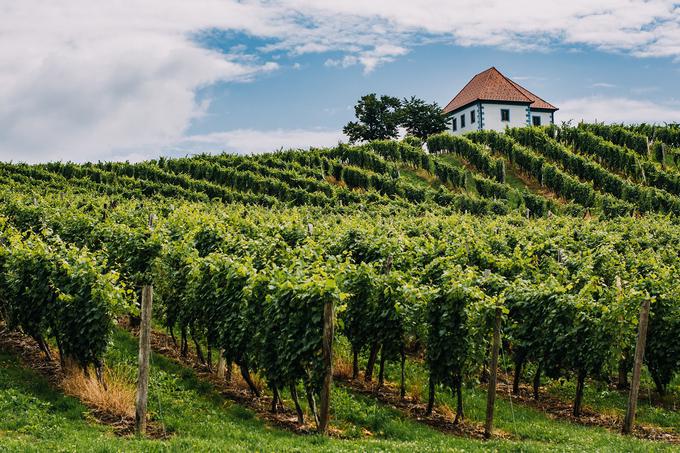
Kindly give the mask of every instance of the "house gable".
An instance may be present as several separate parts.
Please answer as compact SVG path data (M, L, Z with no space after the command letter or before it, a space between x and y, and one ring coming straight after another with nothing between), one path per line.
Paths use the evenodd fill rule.
M553 114L557 108L520 85L504 76L496 68L492 67L474 76L446 106L443 110L452 120L456 119L456 129L450 128L455 133L463 133L475 129L486 129L503 130L507 127L515 127L532 124L536 121L542 124L549 124L553 122ZM474 128L471 127L468 116L472 110L476 111L477 120ZM465 120L465 126L461 128L461 115Z

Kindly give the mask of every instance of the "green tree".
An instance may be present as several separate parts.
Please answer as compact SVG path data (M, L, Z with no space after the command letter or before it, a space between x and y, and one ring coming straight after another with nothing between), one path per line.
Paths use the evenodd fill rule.
M429 104L422 100L413 96L409 99L405 98L401 103L401 125L407 130L408 134L419 138L425 140L431 135L445 131L448 126L448 118L444 115L442 110L436 102Z
M384 95L379 97L374 93L362 96L355 106L355 114L358 121L351 121L343 128L343 132L349 137L351 143L366 141L390 139L396 138L398 134L397 130L400 123L401 103L399 99L394 97Z

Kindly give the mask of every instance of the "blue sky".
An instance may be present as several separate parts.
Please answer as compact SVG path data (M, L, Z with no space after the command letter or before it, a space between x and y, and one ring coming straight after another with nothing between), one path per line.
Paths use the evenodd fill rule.
M403 97L415 96L445 105L472 76L492 66L560 108L555 120L581 119L611 122L680 121L680 3L670 0L573 0L569 2L446 0L191 0L123 0L105 3L84 0L0 2L0 27L5 37L0 44L0 160L16 161L142 159L207 151L260 152L286 147L329 146L343 139L342 126L353 117L353 105L361 95L372 92Z
M593 97L611 97L628 98L680 107L680 65L669 58L638 58L620 53L608 53L581 47L569 49L560 48L543 51L512 51L487 47L464 47L442 44L417 46L406 55L366 73L361 66L341 68L324 65L328 57L324 55L308 55L277 60L282 65L279 70L249 83L239 84L222 83L200 90L199 97L212 99L207 115L194 121L189 130L189 134L203 134L224 128L286 129L301 128L341 129L354 116L353 105L361 95L371 92L402 97L416 96L443 106L477 73L494 65L507 76L559 107L562 101ZM579 119L571 111L563 115L558 111L557 120ZM588 106L584 106L583 115L589 115ZM667 122L680 119L668 117Z

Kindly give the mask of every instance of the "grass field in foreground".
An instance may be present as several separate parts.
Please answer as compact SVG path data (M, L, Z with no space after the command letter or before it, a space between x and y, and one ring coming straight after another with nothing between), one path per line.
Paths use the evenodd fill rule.
M168 440L145 440L117 437L111 428L97 424L88 417L86 408L76 400L51 389L44 378L19 366L16 356L3 352L0 357L0 450L19 451L341 451L636 451L680 451L671 445L632 439L598 428L591 428L551 419L535 410L499 400L497 404L497 426L515 437L511 440L495 440L486 442L447 435L408 419L368 398L355 395L340 387L333 389L333 424L347 435L348 439L329 439L314 435L298 435L266 425L249 410L223 399L210 385L199 380L193 371L156 354L153 355L150 390L150 408L156 420L162 421L171 436ZM107 363L125 372L135 373L136 341L126 333L117 331L113 346L107 355ZM467 415L475 420L483 416L484 394L480 391L467 390L466 395ZM364 429L373 434L364 438Z

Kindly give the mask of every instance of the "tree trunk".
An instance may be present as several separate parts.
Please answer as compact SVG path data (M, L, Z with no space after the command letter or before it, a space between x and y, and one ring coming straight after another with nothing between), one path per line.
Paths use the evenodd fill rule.
M180 350L181 358L185 360L188 356L188 342L187 335L188 335L186 326L182 326L181 329L181 340L180 338L181 344Z
M378 386L376 390L376 391L383 387L384 381L384 375L386 358L385 355L385 348L384 344L381 348L380 359L379 367Z
M432 415L434 405L435 401L435 394L436 388L434 380L430 374L429 382L429 386L428 403L426 411L426 415Z
M524 359L517 359L515 362L515 370L513 382L513 387L512 392L515 396L519 394L519 387L524 364Z
M353 358L352 379L355 380L358 378L359 374L358 351L359 353L358 349L353 347Z
M581 413L582 403L586 374L585 370L579 370L577 378L576 394L574 402L573 411L573 417L580 417Z
M38 344L40 350L44 353L46 360L51 362L53 358L50 350L48 345L45 341L41 334L36 334L35 339Z
M241 374L243 378L247 384L251 392L254 396L259 398L260 397L260 393L256 386L254 384L251 378L247 365L243 364L241 365L240 366Z
M463 420L464 420L463 401L462 396L462 377L458 377L455 382L457 398L457 408L455 417L454 424L456 424Z
M206 360L199 343L194 335L192 333L192 339L194 343L197 355L199 361L202 365L206 365Z
M290 384L290 389L291 397L293 400L299 424L304 424L304 414L300 405L297 390L296 384Z
M485 351L484 359L482 369L480 376L480 382L483 383L487 383L489 379L489 372L488 363L490 351L490 347L491 346L487 345Z
M628 388L628 362L625 357L619 360L618 369L617 389L624 390Z
M108 391L108 387L104 379L103 372L103 364L100 360L96 360L95 367L95 374L97 379L99 383L105 391Z
M207 363L209 371L212 371L213 367L212 354L212 348L210 343L208 343L207 348Z
M366 383L372 381L373 371L377 357L378 349L378 343L374 342L371 346L368 362L367 364L364 379Z
M277 408L277 404L279 399L279 394L278 389L276 385L272 385L272 389L273 395L271 405L271 412L276 414L278 412Z
M405 348L403 344L402 343L401 350L401 369L400 392L400 398L403 400L405 397L405 363L406 359Z
M539 400L539 394L541 377L542 369L542 364L543 363L539 362L536 370L534 375L533 384L533 395L535 400Z
M58 333L55 328L55 336L58 350L59 354L60 366L63 372L64 370L65 372L66 364L65 359L59 333Z
M172 327L169 327L168 330L169 333L175 347L177 347L177 343L176 338L173 331Z
M306 391L305 391L308 403L309 408L312 414L312 416L314 420L317 427L318 429L319 424L318 411L317 413L316 403L313 392L312 391L309 386L306 386Z
M656 390L660 397L664 397L666 394L666 385L657 377L655 373L651 373L653 381L654 381Z

